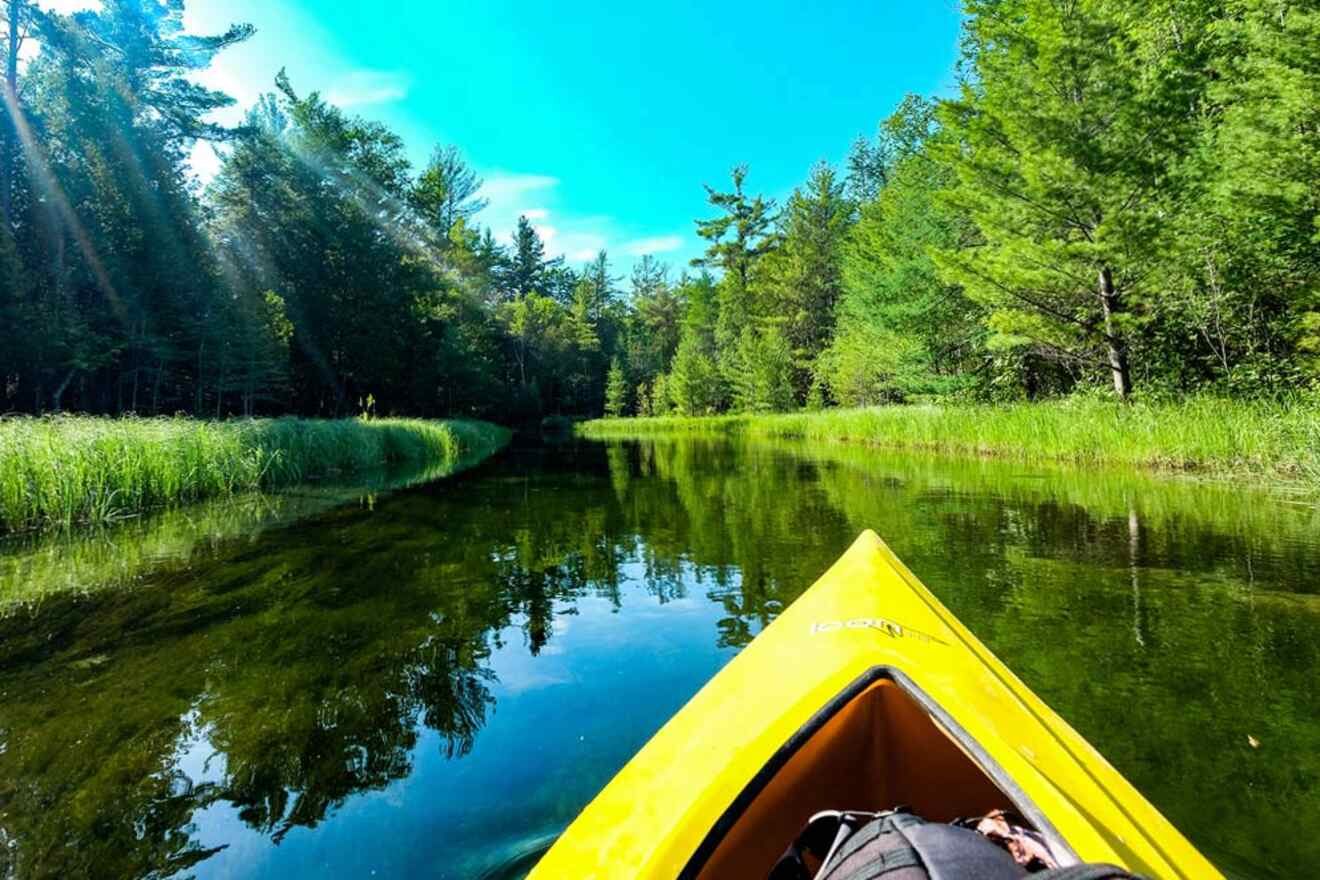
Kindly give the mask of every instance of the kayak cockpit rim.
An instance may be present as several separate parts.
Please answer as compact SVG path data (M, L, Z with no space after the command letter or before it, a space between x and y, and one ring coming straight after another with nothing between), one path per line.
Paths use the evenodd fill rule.
M1016 782L965 729L936 701L927 694L902 671L891 666L879 665L867 670L809 718L771 757L748 783L709 830L678 876L682 880L696 880L727 835L776 776L804 746L837 715L873 686L887 681L917 704L930 718L998 788L1018 812L1041 833L1060 867L1080 863L1080 859L1048 819Z

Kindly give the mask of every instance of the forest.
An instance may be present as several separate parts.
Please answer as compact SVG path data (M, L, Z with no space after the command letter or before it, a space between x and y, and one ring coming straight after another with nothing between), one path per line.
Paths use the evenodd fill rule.
M99 10L63 15L40 10L29 0L3 0L4 113L0 161L0 412L113 414L474 416L524 423L548 417L788 411L950 397L992 403L1082 394L1158 400L1198 395L1275 397L1309 387L1320 377L1320 8L1311 0L966 0L957 87L945 95L911 95L836 164L804 157L805 181L782 200L759 192L746 164L706 186L707 212L694 223L706 251L688 267L642 258L625 278L605 251L582 267L551 256L526 217L511 231L481 227L481 180L459 144L436 144L423 168L411 166L403 139L384 125L346 112L282 73L236 128L208 121L233 99L190 78L254 30L240 23L215 36L185 32L182 0L106 0ZM218 144L223 167L203 186L187 162L197 140Z

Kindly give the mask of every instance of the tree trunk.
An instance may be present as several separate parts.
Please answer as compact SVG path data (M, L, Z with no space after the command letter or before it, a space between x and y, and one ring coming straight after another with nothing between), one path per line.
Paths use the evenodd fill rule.
M227 387L228 381L228 352L223 350L219 362L219 377L216 389L216 399L215 418L219 419L222 413L223 397Z
M152 402L151 406L153 415L159 415L159 393L162 380L165 363L164 357L159 357L152 388Z
M1126 399L1131 391L1131 377L1127 354L1127 346L1117 328L1114 316L1122 311L1121 300L1114 286L1112 270L1107 265L1099 270L1099 296L1104 318L1104 332L1109 364L1111 370L1114 388L1120 399Z
M0 155L0 213L8 230L12 230L12 204L17 155L17 130L16 117L18 104L17 93L17 67L19 48L19 27L23 4L23 0L8 0L8 46L4 87L4 116L7 121L4 127L3 151Z
M195 381L195 400L193 413L200 418L203 401L203 379L205 342L204 340L199 343L197 358L197 371Z
M52 407L54 412L58 413L62 412L62 398L68 386L76 374L76 368L71 368L52 395Z

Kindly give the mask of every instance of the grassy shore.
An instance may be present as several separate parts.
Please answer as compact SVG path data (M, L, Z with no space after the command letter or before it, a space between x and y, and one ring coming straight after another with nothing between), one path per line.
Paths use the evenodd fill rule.
M282 486L404 462L449 462L464 454L495 451L509 439L507 430L483 422L382 419L307 420L290 418L211 422L186 419L106 419L86 417L0 419L0 532L112 520L156 507Z
M1029 460L1052 460L1091 464L1110 463L1170 469L1286 476L1320 480L1320 405L1308 402L1290 404L1198 398L1179 403L1126 405L1091 399L1012 405L915 405L791 414L596 420L578 425L578 434L596 438L672 434L730 434L863 443L898 448L918 448L958 454L990 455Z

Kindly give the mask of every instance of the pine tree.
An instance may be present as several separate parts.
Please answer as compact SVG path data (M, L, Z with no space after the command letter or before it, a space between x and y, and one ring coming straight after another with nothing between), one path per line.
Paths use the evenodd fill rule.
M1085 371L1108 373L1118 397L1126 397L1132 387L1131 346L1139 321L1158 291L1146 285L1165 250L1166 217L1177 199L1170 182L1171 168L1193 138L1188 104L1176 101L1177 77L1163 75L1179 66L1178 56L1146 57L1135 37L1148 13L1144 7L1101 0L1088 0L1062 5L1045 0L970 0L964 59L974 73L960 100L946 104L943 118L953 135L939 156L955 168L959 177L948 198L971 216L985 241L981 247L940 251L939 263L947 282L960 284L992 310L990 323L999 344L1026 346Z
M640 383L636 386L634 399L636 400L637 414L640 417L648 417L652 415L652 401L651 388L645 381Z
M842 247L851 223L853 207L844 195L844 187L828 164L821 162L813 167L807 183L795 191L786 204L781 221L782 245L766 258L767 286L772 298L772 311L781 323L794 354L796 393L803 399L811 382L811 366L833 336L836 306L842 290Z
M612 417L620 417L626 413L628 406L628 394L629 388L621 365L617 356L611 362L606 385L605 410L606 415Z
M774 326L759 332L751 327L743 329L737 350L737 369L733 386L733 405L737 411L750 413L787 411L793 407L792 371L793 367L791 347L783 334Z
M658 417L670 415L674 409L669 392L667 374L661 373L655 378L651 392L651 414Z
M696 332L689 332L684 334L672 363L666 386L669 399L678 413L685 416L708 415L718 410L723 397L722 382L717 365L711 353Z
M1160 356L1171 381L1199 382L1208 374L1220 377L1236 390L1251 391L1292 385L1320 374L1320 298L1320 185L1320 8L1268 0L1234 0L1220 19L1178 17L1175 28L1143 30L1154 51L1169 50L1158 42L1165 33L1176 32L1185 54L1194 55L1188 74L1198 90L1207 70L1212 72L1200 119L1199 147L1185 167L1178 183L1194 194L1171 219L1174 263L1158 278L1175 296L1158 317L1161 326L1177 329L1160 335ZM1184 366L1174 360L1181 353L1190 363Z
M571 298L573 283L569 283L567 292L561 289L566 281L559 273L564 269L562 258L547 259L543 240L526 216L520 216L515 230L513 247L500 271L499 281L506 298L518 297L531 293L554 297L562 302Z
M595 323L599 323L616 297L615 285L618 279L611 274L608 253L602 248L591 262L584 267L578 278L574 298L584 301L590 319Z
M733 191L720 192L707 185L706 190L709 203L724 212L715 218L697 221L697 234L710 243L703 256L692 261L693 266L719 269L724 273L719 285L719 311L715 327L715 343L722 360L733 351L741 331L757 312L752 289L753 273L760 259L777 244L772 231L774 220L774 202L760 196L750 197L743 191L748 167L740 164L731 171Z
M684 301L682 292L685 282L681 280L678 289L668 281L669 267L647 255L635 265L631 279L630 307L633 319L630 365L643 376L653 376L664 370L676 352L683 325Z
M457 224L466 222L488 205L487 200L478 196L483 182L467 163L456 146L436 146L428 163L414 183L410 195L411 205L432 233L432 241L443 250L452 244L451 236Z
M875 152L890 158L883 170L884 184L862 208L842 247L842 293L837 306L837 335L816 366L815 374L844 405L866 405L902 399L911 393L951 392L984 362L984 311L958 287L940 279L930 255L931 248L959 250L969 238L968 222L938 198L939 191L954 184L950 168L933 160L928 146L941 136L934 127L934 103L910 95L882 125Z

